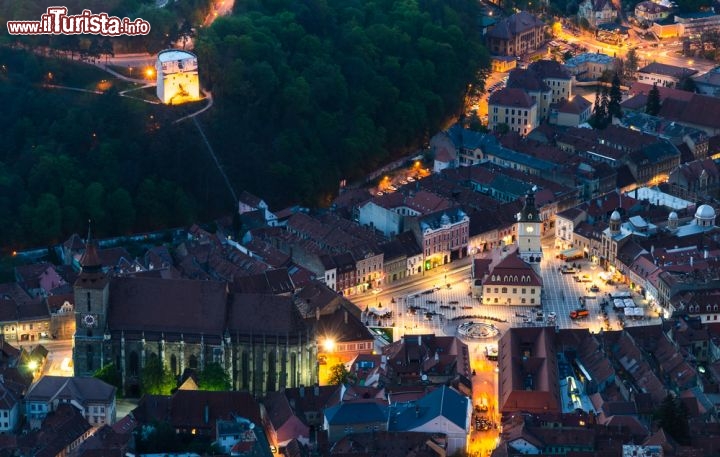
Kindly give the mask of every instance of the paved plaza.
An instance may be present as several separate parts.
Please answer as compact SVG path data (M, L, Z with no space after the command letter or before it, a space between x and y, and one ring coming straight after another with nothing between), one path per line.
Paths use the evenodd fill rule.
M505 331L512 327L542 326L553 325L559 328L585 328L595 333L605 330L620 330L623 326L650 325L660 322L656 312L649 307L645 299L624 285L608 285L602 276L607 277L603 269L587 260L582 260L568 263L554 257L557 251L546 245L545 257L540 266L543 283L542 306L528 306L485 305L471 296L469 272L466 278L453 283L450 288L434 284L423 289L386 299L379 304L365 305L362 319L369 327L393 327L395 340L407 334L430 334L460 336L457 328L460 324L472 321L494 325L499 331L498 335L490 338L474 340L464 336L464 341L482 345L495 344ZM643 310L641 316L625 319L622 313L613 309L611 296L631 297L637 307ZM570 312L584 307L590 313L581 319L570 319ZM563 267L573 269L574 273L566 274L562 273ZM603 302L607 303L605 320L601 308Z

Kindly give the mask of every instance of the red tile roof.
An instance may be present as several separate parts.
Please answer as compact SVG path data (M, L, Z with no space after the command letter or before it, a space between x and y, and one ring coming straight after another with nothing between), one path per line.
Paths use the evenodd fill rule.
M532 267L515 254L510 254L493 267L489 275L482 285L515 285L538 286L542 286L542 280Z
M489 105L496 105L505 107L522 108L530 108L536 104L528 94L523 89L513 88L506 88L492 94L488 100Z

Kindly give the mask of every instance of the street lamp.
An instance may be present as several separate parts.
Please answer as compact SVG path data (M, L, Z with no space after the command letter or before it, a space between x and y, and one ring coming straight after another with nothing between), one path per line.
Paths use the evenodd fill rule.
M335 345L335 341L331 338L326 338L323 344L323 346L326 352L332 352L334 349Z

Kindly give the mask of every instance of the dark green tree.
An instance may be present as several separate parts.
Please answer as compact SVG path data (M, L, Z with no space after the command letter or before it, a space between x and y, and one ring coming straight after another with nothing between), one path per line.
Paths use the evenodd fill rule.
M196 34L189 20L185 19L180 27L178 31L178 38L182 41L183 49L185 49L187 42L194 38L195 38Z
M660 93L656 83L655 83L652 88L648 93L645 111L646 113L654 116L658 114L660 110L661 106Z
M594 128L604 128L605 120L607 117L607 112L606 110L607 106L603 102L603 91L602 80L598 78L598 83L596 87L596 91L592 114L591 118L589 122Z
M343 363L339 363L330 367L329 381L328 379L329 384L334 385L338 385L343 384L347 381L349 377L349 373L347 369Z
M226 391L231 390L231 382L227 373L219 363L213 362L205 365L204 369L198 373L198 386L200 390L213 391Z
M601 129L608 125L610 119L609 106L610 104L609 91L607 86L604 84L601 93L601 99L600 103L602 115L601 122Z
M624 64L624 74L623 76L626 81L630 81L634 80L636 71L637 71L639 64L639 58L637 53L636 48L632 47L627 53L625 57Z
M502 135L506 134L510 132L510 128L508 124L504 123L503 123L496 125L494 131Z
M87 50L87 55L90 59L94 61L100 58L102 54L102 48L99 39L96 37L94 35L90 42L90 44Z
M62 212L57 197L51 194L42 194L39 198L35 207L31 209L31 223L30 228L31 238L37 242L41 242L47 240L58 241L61 235L62 219Z
M690 434L688 422L688 412L683 402L678 398L668 394L662 402L655 414L655 419L658 423L669 435L679 443L683 445L690 445Z
M159 357L155 355L151 355L147 360L145 365L141 370L140 376L141 380L141 386L143 393L157 395L169 395L176 384L174 377L167 367L161 363Z
M136 214L132 199L129 193L124 188L118 188L108 195L106 201L106 207L112 214L112 227L108 227L108 232L112 233L125 234L130 233L135 225L135 218Z
M609 92L608 113L610 120L613 118L611 117L622 118L623 113L620 105L622 100L622 93L620 87L620 79L616 73L612 80L612 84Z
M697 89L695 82L691 77L687 76L679 80L678 87L682 90L695 93Z
M122 387L122 379L121 374L115 365L111 363L104 366L93 374L93 378L94 377L116 387L117 389L117 393L120 394Z
M105 56L105 62L107 66L109 56L110 57L114 57L114 49L112 43L108 37L104 37L102 41L101 41L99 45L99 49L100 55Z

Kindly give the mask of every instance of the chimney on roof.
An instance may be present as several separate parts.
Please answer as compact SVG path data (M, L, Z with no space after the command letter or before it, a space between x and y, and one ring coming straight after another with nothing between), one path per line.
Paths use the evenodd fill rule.
M320 310L318 306L315 310L316 320L319 321L320 319Z
M418 346L421 346L422 344L422 335L418 335Z
M415 408L415 412L416 418L419 418L420 414L420 409L418 405L416 403Z
M319 385L317 384L315 385L313 390L314 396L319 397L320 392Z
M706 259L709 257L709 252L707 248L705 250L704 248L703 254L703 258Z
M344 312L344 322L347 326L348 322L348 312L346 309Z
M301 385L299 389L299 392L300 398L304 398L305 392L305 386L303 385Z
M694 265L694 259L692 255L690 258L690 266L693 267Z
M209 405L210 404L206 403L204 408L203 419L205 424L208 424L209 422Z

